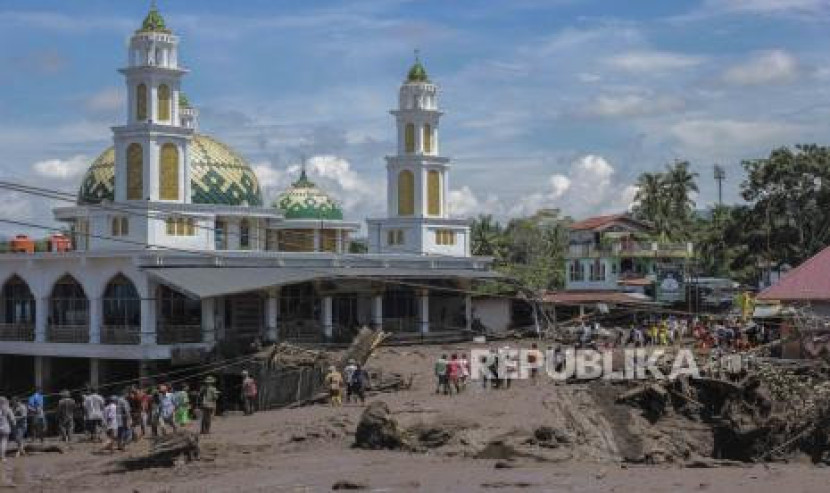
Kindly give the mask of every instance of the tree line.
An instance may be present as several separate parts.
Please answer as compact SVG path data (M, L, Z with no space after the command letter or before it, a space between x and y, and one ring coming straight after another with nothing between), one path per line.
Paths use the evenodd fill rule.
M697 207L699 174L691 171L688 161L676 160L659 171L642 173L636 181L637 191L630 214L653 225L655 240L670 242L693 242L696 252L694 266L696 274L731 278L749 285L756 285L765 271L786 265L796 266L830 244L830 148L812 144L775 148L768 157L743 161L740 188L741 203L726 205L717 204L705 209ZM534 290L563 288L565 279L565 258L568 246L568 226L573 220L556 209L545 209L529 217L510 219L504 226L490 215L480 215L471 225L473 255L493 256L496 269L517 279L526 287Z

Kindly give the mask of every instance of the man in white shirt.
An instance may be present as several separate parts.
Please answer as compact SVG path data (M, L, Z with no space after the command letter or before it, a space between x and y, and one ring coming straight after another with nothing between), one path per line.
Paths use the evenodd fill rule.
M105 405L104 399L94 389L90 389L83 398L83 408L86 427L90 441L95 442L101 441L100 435L103 419L103 412Z

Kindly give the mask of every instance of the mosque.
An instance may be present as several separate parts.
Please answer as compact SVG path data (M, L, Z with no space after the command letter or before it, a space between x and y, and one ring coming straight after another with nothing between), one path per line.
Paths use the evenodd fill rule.
M0 254L0 297L0 388L25 390L36 384L48 390L129 379L178 366L236 356L257 341L348 342L360 326L380 327L400 338L417 338L469 330L473 316L470 289L473 283L498 276L490 270L490 258L471 257L468 221L450 217L447 204L449 159L440 155L438 90L418 59L400 86L398 106L393 112L397 133L397 153L387 157L387 218L367 219L368 253L349 254L352 237L361 230L361 223L346 220L340 205L303 174L272 203L266 204L256 175L241 155L215 138L197 132L198 112L182 93L182 81L189 71L179 63L179 40L154 6L130 39L123 75L128 92L126 122L112 128L114 144L95 159L83 178L75 205L56 208L53 215L71 231L72 248L67 251Z

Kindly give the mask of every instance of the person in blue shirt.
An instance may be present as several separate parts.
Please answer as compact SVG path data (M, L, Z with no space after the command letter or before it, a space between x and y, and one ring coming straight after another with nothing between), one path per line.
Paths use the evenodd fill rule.
M46 421L44 396L43 395L40 387L36 387L34 393L28 398L28 410L31 423L30 429L32 430L30 437L31 441L38 439L43 442L46 429Z

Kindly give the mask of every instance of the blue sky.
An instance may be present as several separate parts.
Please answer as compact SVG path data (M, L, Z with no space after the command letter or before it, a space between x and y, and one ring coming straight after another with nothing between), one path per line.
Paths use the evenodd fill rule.
M765 156L774 146L830 141L830 0L646 0L364 1L342 2L159 0L158 5L169 26L182 37L181 58L192 71L183 84L190 99L201 111L200 128L238 149L255 167L270 197L294 179L302 155L308 156L312 177L343 201L351 219L384 214L385 171L383 157L394 150L392 108L401 81L418 47L432 79L440 85L444 116L441 129L442 153L453 158L452 201L456 214L494 213L501 218L530 212L540 207L558 207L575 217L627 208L637 174L686 158L701 175L699 205L711 204L716 194L710 166L717 161L727 168L726 200L736 201L741 159ZM110 143L110 127L124 120L124 84L116 69L124 64L126 40L147 12L149 1L0 1L0 149L1 176L75 192L86 166ZM50 222L49 203L2 192L0 215Z

